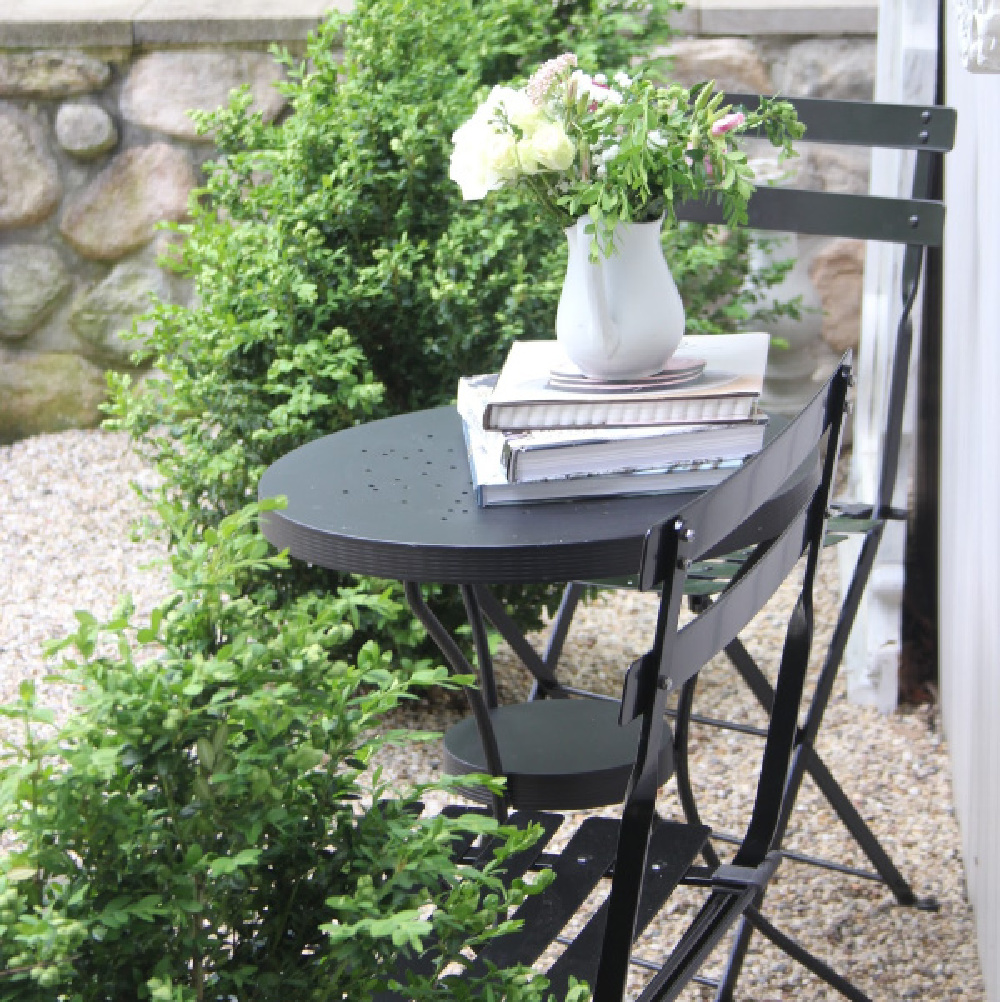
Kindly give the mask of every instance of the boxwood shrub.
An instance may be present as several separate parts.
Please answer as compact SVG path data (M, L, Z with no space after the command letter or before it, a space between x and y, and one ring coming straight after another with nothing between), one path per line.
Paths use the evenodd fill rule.
M349 17L332 17L314 33L301 63L286 57L289 112L279 123L263 123L242 92L220 113L200 117L219 151L193 204L191 222L173 227L179 239L173 265L195 282L196 306L156 305L151 333L137 359L159 373L137 385L126 376L112 377L112 424L127 429L163 476L162 496L198 525L212 525L253 499L262 470L283 453L312 439L362 421L452 401L459 375L496 370L514 338L550 338L565 262L564 237L514 194L467 205L447 175L451 135L492 84L513 78L560 51L575 50L584 63L612 70L629 64L667 35L671 0L637 4L630 0L358 0ZM666 237L697 330L735 324L746 312L745 239L705 240L700 231L686 230ZM348 584L344 577L299 564L259 581L279 603L308 591L332 592ZM361 602L362 638L380 629L402 657L428 652L422 633L397 603L385 622L375 623ZM524 626L537 625L539 609L553 598L551 589L508 590L504 596ZM463 619L457 596L437 596L437 607L449 627ZM394 583L349 583L360 593L399 594Z

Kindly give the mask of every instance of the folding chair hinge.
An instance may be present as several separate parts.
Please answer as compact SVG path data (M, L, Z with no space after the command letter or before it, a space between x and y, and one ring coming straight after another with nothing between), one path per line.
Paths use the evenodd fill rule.
M769 853L759 865L751 867L728 864L720 865L714 872L712 878L712 884L721 888L736 890L753 887L760 891L764 890L776 870L781 858L778 853Z
M712 884L721 888L736 890L753 887L763 890L767 881L760 878L758 868L725 864L718 867L712 877Z

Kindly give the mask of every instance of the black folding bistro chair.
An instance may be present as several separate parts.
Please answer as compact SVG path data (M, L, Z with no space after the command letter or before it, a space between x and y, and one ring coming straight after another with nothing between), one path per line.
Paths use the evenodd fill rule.
M513 917L523 922L520 930L496 939L470 962L465 973L482 973L488 965L534 964L554 943L556 955L547 971L554 997L562 998L572 975L590 983L596 1002L623 998L635 940L652 922L676 887L682 884L703 890L704 902L674 946L637 968L648 978L639 1000L673 999L695 975L714 947L741 916L848 997L863 998L852 985L760 916L755 905L782 859L775 847L794 747L813 628L813 593L850 374L844 363L802 413L737 473L682 508L678 515L649 529L644 544L638 587L661 592L652 646L628 668L617 712L621 728L638 727L624 802L610 817L584 813L582 822L543 812L516 811L507 820L515 825L539 821L547 834L532 852L509 861L506 879L513 881L535 866L551 867L556 878L539 896L528 898ZM798 598L789 616L758 775L756 795L746 832L730 862L705 865L697 860L710 831L700 823L663 821L656 812L656 797L671 771L669 723L664 715L669 695L683 687L738 635L794 570L802 576ZM785 507L777 532L756 546L717 596L681 626L680 610L693 567L745 525L754 523L779 486L818 458L819 472L796 505ZM433 948L417 957L402 949L398 977L404 986L406 965L430 963ZM551 839L568 826L566 847L559 853L551 848ZM537 729L525 735L541 752L548 735ZM564 928L575 915L582 915L572 940L563 940Z
M835 501L827 541L835 544L851 534L861 533L860 554L845 592L827 651L797 739L777 831L777 845L784 839L804 776L812 778L875 869L860 870L820 858L798 856L800 861L884 882L900 904L926 908L937 907L933 899L918 897L814 748L885 528L890 521L907 521L909 512L894 506L913 341L913 309L922 293L926 301L922 319L925 339L932 340L940 335L940 314L934 299L939 295L944 209L941 193L944 154L954 147L956 112L945 107L814 100L794 100L800 118L806 125L806 139L814 142L911 151L911 197L896 198L767 187L754 195L749 224L756 228L845 237L897 244L903 248L898 313L889 379L889 392L881 438L880 472L871 502ZM773 690L738 637L727 648L728 657L768 713L773 705ZM745 922L734 945L728 977L719 998L730 998L749 942L751 927ZM679 769L679 788L689 818L698 817L684 763ZM683 693L678 707L679 729L687 727L693 715L694 684ZM685 218L709 222L704 206L685 206ZM730 95L735 103L753 103L756 95Z
M806 128L806 142L909 151L912 182L910 197L885 197L779 186L759 188L749 205L749 225L756 229L886 242L902 247L901 288L889 380L889 393L881 439L880 472L874 499L834 503L826 543L861 534L860 555L845 593L817 681L805 705L804 718L795 735L792 760L775 831L775 849L782 845L803 780L809 775L871 863L868 870L806 854L785 851L786 857L885 884L901 905L936 908L934 900L918 896L814 748L886 525L891 521L907 521L908 511L893 506L913 341L913 309L921 296L928 300L922 323L925 338L939 337L939 315L933 304L939 288L944 212L940 189L944 154L953 147L957 117L952 109L937 106L790 98ZM480 607L534 676L531 700L570 695L594 696L562 684L557 667L580 597L593 585L635 586L636 581L618 582L573 582L565 591L544 652L540 654L520 634L502 606L486 589L476 590ZM681 690L676 708L675 761L678 791L688 819L699 821L685 752L691 723L722 727L764 738L767 730L694 713L695 679ZM683 584L694 610L703 610L740 570L747 552L730 552L694 563ZM726 645L726 655L769 715L775 706L775 691L738 636ZM446 736L446 763L453 772L471 768L476 757L473 733L458 730ZM760 928L760 919L742 923L718 999L731 999L753 927ZM622 736L599 799L612 804L627 772L628 743ZM678 218L697 223L722 223L720 207L694 201L677 207ZM579 762L576 770L588 784L599 768L600 741L593 741L587 762ZM545 798L563 777L552 775L530 806L557 808ZM727 96L733 104L755 106L759 96L733 93ZM604 733L606 710L594 710L593 734ZM710 841L702 851L712 866L720 860ZM715 841L733 841L731 834L713 833ZM566 709L567 718L584 712ZM522 760L531 746L521 746Z

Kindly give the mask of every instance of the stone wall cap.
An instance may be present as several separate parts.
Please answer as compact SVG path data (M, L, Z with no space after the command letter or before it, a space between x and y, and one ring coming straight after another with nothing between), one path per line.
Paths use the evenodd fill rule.
M0 49L42 47L127 47L140 45L209 44L294 41L303 39L329 10L349 11L353 0L286 0L278 6L271 0L91 0L84 6L76 0L6 0L0 18ZM670 19L678 31L710 35L774 35L876 34L878 22L878 0L688 0L685 8Z
M133 44L133 19L145 0L94 0L83 8L72 0L7 0L6 7L0 16L0 48L39 47L66 48L105 47L127 47Z
M273 0L92 0L84 8L75 0L8 0L0 16L0 48L59 47L128 47L152 44L215 44L257 42L279 42L301 40L332 10L348 11L353 5L351 0L285 0L277 10Z
M353 5L350 0L287 0L277 5L271 0L145 0L135 19L135 42L140 45L157 44L276 42L303 40L328 12L333 10L348 11Z
M697 0L690 5L697 10L698 20L695 32L708 35L738 35L767 34L780 35L877 34L879 5L877 0Z

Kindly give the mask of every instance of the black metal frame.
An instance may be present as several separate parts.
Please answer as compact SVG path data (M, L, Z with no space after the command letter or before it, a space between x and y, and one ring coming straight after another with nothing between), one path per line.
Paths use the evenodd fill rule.
M807 123L807 138L825 142L914 151L911 197L894 199L807 192L786 198L781 188L759 193L768 197L751 213L751 225L762 228L810 232L903 244L900 310L896 329L878 482L872 505L849 505L840 509L851 518L861 520L865 530L860 554L842 603L827 652L796 745L777 833L778 846L784 838L803 779L809 774L875 869L873 873L810 857L802 861L882 881L902 905L935 909L934 899L918 897L815 750L815 743L887 522L907 519L907 512L893 508L913 337L912 312L918 298L922 271L928 248L940 248L943 238L944 206L939 197L943 154L953 147L956 117L951 109L929 106L907 106L846 102L796 101L801 119ZM726 651L731 661L768 713L773 701L773 689L738 638ZM747 920L738 933L718 1000L732 999L753 926ZM689 817L699 817L687 778L686 763L679 766L681 794ZM843 206L841 212L819 212L826 203ZM682 702L683 712L691 712L693 691ZM931 313L924 317L925 325L940 321ZM933 261L940 267L940 254Z
M742 916L796 959L849 998L864 999L852 985L761 916L756 906L783 857L776 850L788 773L794 750L813 630L813 592L850 378L849 366L843 363L824 388L791 424L738 472L647 532L638 584L661 592L653 645L627 671L619 708L621 726L641 725L627 793L617 818L588 816L576 826L561 854L537 849L537 864L553 868L557 877L539 897L529 898L514 915L523 928L490 943L467 970L476 974L488 965L533 964L554 940L566 947L547 972L555 997L563 995L570 975L591 982L594 1002L616 1002L624 996L635 940L679 883L702 888L707 893L699 911L664 960L641 965L652 974L638 999L644 1002L674 999L696 975L705 958ZM669 696L686 685L745 628L804 556L799 598L791 612L781 656L750 822L733 860L726 864L696 865L709 831L703 824L662 822L655 809L657 795L666 778L658 752L669 729L665 712ZM774 490L818 452L822 461L818 486L785 510L781 526L756 546L720 594L681 626L679 614L694 563L715 549L774 496ZM561 938L563 928L605 878L611 881L605 900L583 919L579 933L569 941ZM562 823L561 815L517 813L511 823L541 822L549 838ZM516 879L534 861L524 858L511 868L507 879ZM402 952L400 978L407 964L424 962Z
M484 617L494 622L537 676L536 696L570 694L558 681L557 662L582 585L570 585L546 655L531 654L482 583L564 580L634 572L641 543L636 530L680 507L673 498L568 503L558 511L478 511L468 505L470 487L454 411L427 412L418 422L389 419L304 446L277 463L261 478L260 497L288 495L289 510L269 513L262 523L269 539L298 557L324 566L404 580L462 584L485 682L484 691L470 690L475 717L488 717L492 699ZM934 246L943 208L935 198L871 199L827 193L783 194L787 189L764 189L750 201L751 224L761 228L796 229L796 216L784 222L776 214L782 205L797 213L845 197L845 213L827 216L844 236L853 232L854 218L869 226L867 215L892 218L877 228L877 237L905 244L904 291L879 496L867 510L854 510L866 539L804 725L792 733L791 763L768 856L755 868L721 869L716 875L720 895L740 898L719 911L745 920L850 998L865 997L781 934L758 912L770 867L786 856L780 845L803 775L812 774L901 903L920 903L812 748L886 521L905 515L891 507L911 337L910 312L918 294L926 241ZM926 106L911 112L899 106L796 101L814 139L822 139L825 119L834 142L846 142L849 131L870 116L880 125L863 135L917 150L914 194L932 194L942 154L952 143L955 119L951 110ZM400 503L402 489L394 485L417 465L433 468L436 486L411 493L436 505L433 525L420 515L385 525L385 507ZM780 683L775 694L734 635L725 642L731 659L766 708L784 701ZM414 609L458 671L469 671L467 661L424 603L417 583L406 587ZM732 583L755 579L762 550L756 549L731 561ZM682 688L678 777L685 787L684 735L694 694L690 682ZM703 933L693 930L686 960L664 979L672 984L695 965ZM705 594L701 560L683 569L686 594ZM743 957L738 945L719 998L730 997ZM798 475L787 497L809 496L816 481ZM340 467L355 469L363 453L367 483L347 482ZM759 531L728 539L719 553L756 542ZM893 123L914 120L917 131L909 141L901 141ZM700 219L714 208L682 206L678 215ZM706 617L719 601L698 597L695 612ZM503 762L494 751L489 769L503 775ZM717 920L706 916L706 935L715 936ZM491 807L501 814L509 806L499 798ZM334 498L337 504L316 505L316 498ZM800 223L803 228L816 224L817 214ZM776 505L775 514L783 518L787 506ZM705 496L724 496L723 485ZM743 482L741 472L725 484Z

